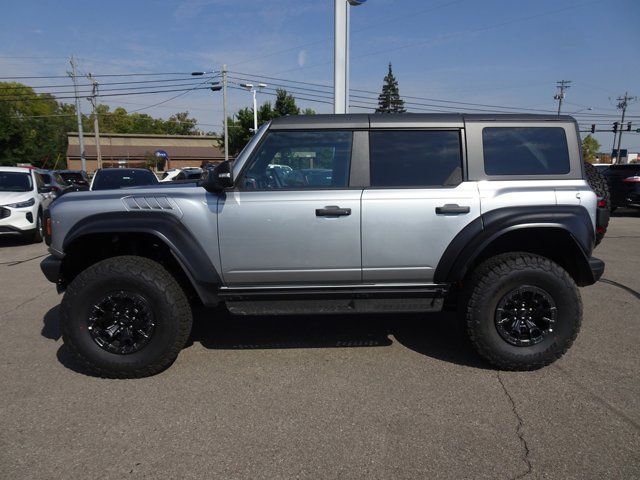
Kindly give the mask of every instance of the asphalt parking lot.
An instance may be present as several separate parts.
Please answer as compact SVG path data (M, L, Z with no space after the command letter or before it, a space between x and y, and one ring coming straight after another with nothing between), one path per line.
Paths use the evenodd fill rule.
M41 274L37 257L46 253L44 244L29 245L8 237L0 239L0 477L9 479L64 478L381 478L491 478L640 479L640 213L620 210L613 219L607 237L595 253L608 264L603 281L582 290L585 315L581 333L569 353L555 364L540 371L523 373L497 372L476 358L450 315L409 315L317 317L233 318L219 311L198 311L192 341L169 370L152 378L137 380L107 380L86 375L70 358L60 338L57 309L61 298Z

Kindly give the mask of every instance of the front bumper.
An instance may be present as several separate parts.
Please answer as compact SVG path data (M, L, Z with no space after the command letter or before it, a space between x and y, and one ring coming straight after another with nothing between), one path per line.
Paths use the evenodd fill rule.
M29 231L33 231L36 227L35 221L37 217L37 206L32 207L17 209L5 207L1 207L3 211L2 215L0 215L0 233L24 233Z
M45 257L43 261L39 264L44 275L50 282L58 284L61 278L62 259L56 257L52 255L48 255L50 256Z

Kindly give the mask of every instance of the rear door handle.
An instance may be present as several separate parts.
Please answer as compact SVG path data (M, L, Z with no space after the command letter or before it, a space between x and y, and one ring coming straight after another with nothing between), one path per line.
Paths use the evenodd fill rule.
M465 214L470 212L470 206L461 206L457 204L446 204L435 208L436 214Z
M316 209L315 212L316 216L347 216L351 214L351 208L341 208L338 206L326 206L320 209Z

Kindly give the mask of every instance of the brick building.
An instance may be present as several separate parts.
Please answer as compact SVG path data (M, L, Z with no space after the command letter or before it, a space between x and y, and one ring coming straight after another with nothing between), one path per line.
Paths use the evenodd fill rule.
M103 168L114 167L128 167L133 168L146 167L150 159L154 157L157 152L166 152L168 159L165 164L159 166L159 170L166 170L170 168L199 167L204 162L216 164L224 160L224 153L218 146L221 137L214 136L154 135L150 134L100 134L100 143ZM78 132L68 133L67 164L68 169L81 170L81 162ZM91 134L85 134L84 138L87 172L92 173L98 168L96 154L95 137Z

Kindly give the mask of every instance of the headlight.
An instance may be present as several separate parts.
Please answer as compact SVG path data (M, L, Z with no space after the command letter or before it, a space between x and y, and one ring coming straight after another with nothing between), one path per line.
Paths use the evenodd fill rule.
M33 206L35 203L35 198L32 198L26 201L12 204L8 204L4 206L14 208L24 208Z

